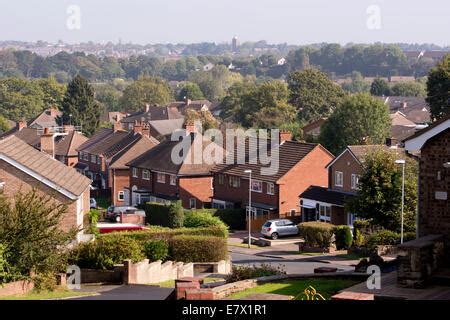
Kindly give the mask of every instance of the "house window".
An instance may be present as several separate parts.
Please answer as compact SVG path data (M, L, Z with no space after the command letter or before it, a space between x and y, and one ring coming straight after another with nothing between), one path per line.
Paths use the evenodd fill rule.
M79 154L79 159L82 160L83 158L83 154L81 151Z
M139 177L138 176L138 169L134 167L132 169L132 176L135 178Z
M319 208L319 220L323 222L331 222L331 207L329 206L320 205Z
M101 165L101 159L99 156L97 159L97 164L100 165Z
M83 158L85 161L89 161L89 158L87 153L83 153Z
M354 190L358 189L359 179L359 175L355 174L352 174L351 177L351 189L355 189Z
M251 189L254 192L260 192L261 194L262 190L262 182L257 180L252 180Z
M145 169L142 172L142 179L146 180L150 180L150 171Z
M91 161L92 163L96 163L96 156L95 155L91 155Z
M189 206L192 210L192 208L196 208L196 198L190 198L189 201Z
M170 185L171 185L175 186L176 184L176 175L170 175Z
M240 179L239 177L231 176L229 179L229 183L231 187L235 188L239 188L240 186Z
M223 185L225 182L225 176L223 174L219 174L218 177L218 181L219 185Z
M335 174L335 186L342 187L343 185L343 173L339 171L336 171Z
M124 191L119 191L118 194L118 201L124 201Z
M165 174L163 173L157 173L157 182L160 183L165 183Z
M274 183L267 183L267 194L274 195Z

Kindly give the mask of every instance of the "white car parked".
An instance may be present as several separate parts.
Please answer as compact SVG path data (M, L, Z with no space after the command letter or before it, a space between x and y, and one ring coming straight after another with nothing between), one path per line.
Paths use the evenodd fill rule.
M289 236L298 235L299 231L297 225L291 221L287 219L278 219L274 220L268 220L263 226L261 232L263 236L270 238L274 240L281 236Z

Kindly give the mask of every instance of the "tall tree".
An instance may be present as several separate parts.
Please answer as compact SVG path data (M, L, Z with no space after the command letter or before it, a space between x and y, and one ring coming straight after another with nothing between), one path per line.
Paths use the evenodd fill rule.
M425 85L421 83L416 81L417 82L410 81L412 82L401 82L394 84L391 88L391 95L395 96L418 97L423 97L427 94L426 93Z
M154 77L142 77L125 88L120 104L123 110L130 111L136 111L141 109L146 104L152 104L163 105L169 103L173 98L172 93L167 83L160 78Z
M381 78L375 78L371 85L370 92L370 93L375 96L389 96L390 94L390 89L389 85L387 81Z
M183 101L184 99L197 100L204 99L204 97L203 93L200 88L196 83L188 82L182 86L182 87L179 93L178 94L178 101Z
M356 197L347 203L348 209L352 212L357 212L362 218L371 219L375 225L397 232L400 232L401 220L402 168L394 162L399 156L390 151L384 150L381 148L366 155L363 162L363 171L359 181L359 189ZM406 157L405 178L405 185L404 228L406 232L413 232L415 229L415 214L417 203L417 185L418 167L417 162Z
M330 80L326 74L316 69L305 69L307 70L290 73L288 79L288 83L290 94L290 102L298 111L298 116L301 121L307 122L319 119L319 118L329 116L343 98L345 94L341 88Z
M322 127L319 141L332 152L336 154L343 150L347 145L374 144L378 144L383 143L388 136L391 124L388 108L379 100L365 93L361 93L346 98L342 103L327 120Z
M82 126L82 132L89 136L93 134L99 128L100 122L100 117L103 111L99 105L95 103L94 96L94 92L87 80L80 75L76 75L68 85L67 90L62 103L62 107L63 115L60 121L65 124L69 123Z
M430 72L428 77L427 88L427 96L426 100L430 107L431 111L431 115L433 120L437 120L450 114L450 54L447 54L442 61L437 64Z

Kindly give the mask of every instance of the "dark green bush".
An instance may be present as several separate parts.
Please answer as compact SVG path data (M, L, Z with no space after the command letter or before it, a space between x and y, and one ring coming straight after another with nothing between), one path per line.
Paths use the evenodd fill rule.
M244 209L215 209L215 211L213 215L218 217L232 230L245 230L246 228L246 213Z
M305 245L312 247L323 248L328 248L332 243L332 238L334 233L335 227L329 223L313 221L314 222L306 222L298 224L299 231L299 235L303 237L305 241Z
M335 236L336 248L339 250L346 249L350 248L353 242L353 238L350 227L346 225L341 225L336 227L335 232Z
M172 228L179 228L183 227L184 221L184 210L182 206L181 201L177 201L176 203L172 203L169 207L169 224L168 226Z
M203 210L190 210L185 213L184 227L193 228L199 227L220 226L227 227L221 219L212 215L209 211Z
M6 255L5 250L5 245L1 244L0 245L0 284L7 281L8 276L7 267Z
M227 259L228 253L227 242L224 238L207 236L174 236L169 242L170 259L174 261L191 262L216 262Z
M279 265L275 267L269 264L262 264L260 266L252 265L254 266L249 266L241 265L243 266L233 265L231 274L227 275L225 279L227 283L235 282L247 279L251 279L260 277L278 275L287 274Z
M96 209L90 209L89 214L88 212L89 222L89 228L88 232L96 235L100 234L99 229L98 231L97 225L100 215L100 211Z
M165 240L160 239L144 242L143 246L143 250L146 257L151 261L156 261L160 260L165 261L168 256L169 251L169 247L167 242Z
M164 227L169 227L170 222L169 215L169 206L157 203L153 203L149 202L144 205L144 209L146 213L146 224L163 226Z
M78 265L81 268L104 269L113 269L114 264L122 263L125 259L130 259L134 262L142 261L145 257L142 251L142 248L139 242L127 236L117 233L111 233L106 237L101 237L95 241L81 244L71 251L70 257L71 263Z
M401 235L398 233L388 230L380 230L370 235L367 240L367 247L369 248L373 248L378 245L395 245L400 243Z

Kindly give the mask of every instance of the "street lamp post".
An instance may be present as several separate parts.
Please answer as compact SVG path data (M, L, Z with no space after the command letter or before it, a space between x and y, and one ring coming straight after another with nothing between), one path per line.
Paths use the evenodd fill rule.
M244 172L249 174L249 194L248 213L248 248L251 248L251 193L252 175L252 170L245 170Z
M401 164L402 166L402 194L401 213L401 244L403 244L404 232L404 198L405 178L405 166L406 162L404 159L400 159L395 161L396 164Z

